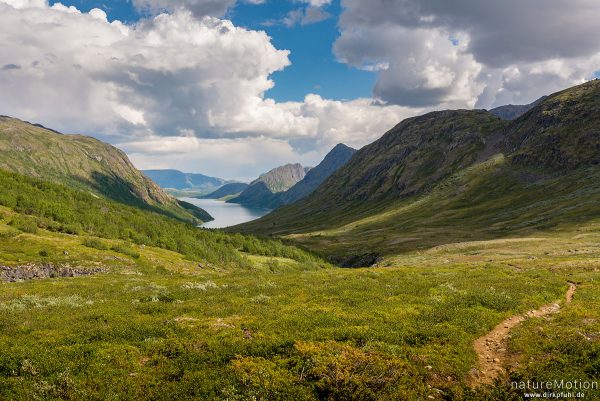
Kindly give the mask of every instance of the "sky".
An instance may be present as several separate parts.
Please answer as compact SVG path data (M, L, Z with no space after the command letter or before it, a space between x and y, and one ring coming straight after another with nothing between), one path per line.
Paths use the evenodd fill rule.
M172 168L230 179L249 180L274 167L293 161L315 166L331 148L340 142L358 148L370 143L405 118L435 110L454 108L489 108L505 104L525 104L545 95L600 76L600 42L597 37L600 3L596 0L500 0L203 0L0 0L0 113L40 124L67 133L91 135L123 149L138 168Z

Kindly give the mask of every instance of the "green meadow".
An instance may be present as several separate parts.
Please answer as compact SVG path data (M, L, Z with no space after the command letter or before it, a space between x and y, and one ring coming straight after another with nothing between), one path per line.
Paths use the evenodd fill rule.
M4 265L43 264L104 267L98 274L1 283L0 292L0 399L147 400L416 400L441 399L474 400L518 400L522 394L502 381L478 388L469 387L467 376L478 360L471 344L505 318L562 299L570 281L580 283L573 302L551 317L528 320L515 330L507 346L519 364L511 370L511 379L597 379L600 372L600 285L597 272L600 265L600 224L590 224L572 233L562 235L452 244L384 259L378 266L367 269L340 269L321 263L249 254L237 249L245 264L229 266L195 260L170 250L128 241L13 227L14 213L4 207L0 224L0 254ZM590 393L586 400L600 399L600 393Z

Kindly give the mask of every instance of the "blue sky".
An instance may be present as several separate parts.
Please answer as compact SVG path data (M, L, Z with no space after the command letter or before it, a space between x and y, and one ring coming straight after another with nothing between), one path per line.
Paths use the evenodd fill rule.
M226 17L236 25L255 30L264 30L272 38L272 42L276 48L290 50L290 60L292 64L280 72L276 72L271 76L276 86L265 95L279 102L288 101L302 101L307 93L318 94L325 98L336 100L345 100L371 96L376 77L376 73L353 68L337 61L332 51L333 44L339 35L337 23L341 10L339 0L335 0L329 5L323 9L331 15L325 20L315 23L290 27L281 22L290 11L297 10L301 5L294 1L269 1L258 5L241 2L231 9ZM144 17L134 9L130 1L124 0L61 0L60 3L68 6L72 5L85 13L94 8L100 8L106 12L110 21L115 20L132 23ZM60 2L53 0L49 4Z

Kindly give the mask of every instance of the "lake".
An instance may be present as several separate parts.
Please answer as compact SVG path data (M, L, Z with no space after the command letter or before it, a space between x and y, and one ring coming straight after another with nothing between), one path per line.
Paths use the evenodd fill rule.
M238 204L225 202L211 199L202 199L182 197L181 200L195 205L207 211L215 220L201 225L205 228L223 228L250 221L257 219L269 213L271 209L259 209L246 207Z

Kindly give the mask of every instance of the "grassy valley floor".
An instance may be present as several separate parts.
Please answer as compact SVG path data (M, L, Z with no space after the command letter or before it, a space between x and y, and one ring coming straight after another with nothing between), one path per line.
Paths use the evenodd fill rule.
M0 264L7 268L26 265L77 266L96 270L95 274L0 283L0 399L151 400L201 399L212 400L426 400L430 399L499 400L522 400L523 390L513 390L502 376L492 385L474 388L469 385L469 377L478 366L473 342L506 318L562 299L571 281L579 284L573 301L551 316L527 319L512 330L508 343L510 380L599 380L600 373L600 225L591 223L568 234L452 244L384 259L377 267L366 269L325 268L288 259L247 255L249 267L236 269L192 261L175 252L108 239L96 239L37 230L31 234L7 225L8 215L0 225ZM600 399L600 391L588 393L586 400Z

